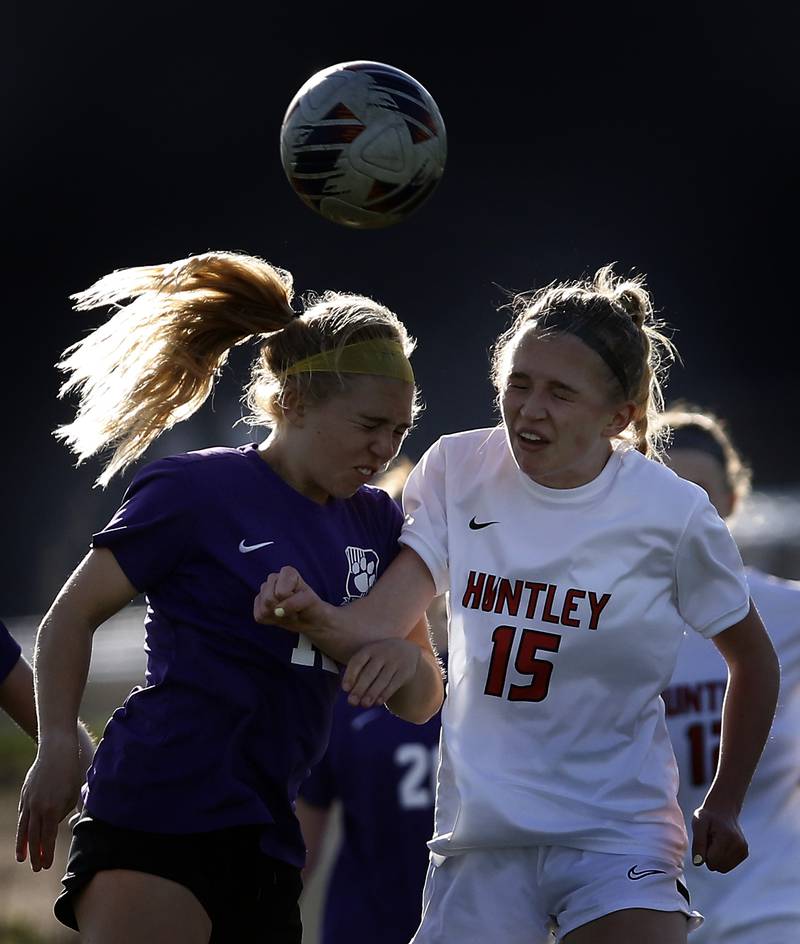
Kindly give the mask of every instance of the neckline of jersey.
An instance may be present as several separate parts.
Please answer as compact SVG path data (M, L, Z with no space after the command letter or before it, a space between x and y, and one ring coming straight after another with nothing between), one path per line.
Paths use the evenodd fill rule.
M562 489L545 486L532 479L519 468L511 455L517 473L524 486L539 499L558 504L571 504L595 498L610 487L621 465L623 450L615 448L602 470L595 478L583 485L572 488Z
M332 497L323 505L304 495L287 482L261 457L258 443L249 443L240 447L240 451L260 470L258 474L271 481L293 501L312 513L323 514L333 513L341 506L341 500Z

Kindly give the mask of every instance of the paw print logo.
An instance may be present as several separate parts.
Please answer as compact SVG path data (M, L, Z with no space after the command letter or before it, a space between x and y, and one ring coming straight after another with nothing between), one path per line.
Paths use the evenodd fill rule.
M354 577L354 582L357 589L363 594L371 587L375 579L375 565L373 561L368 561L366 557L358 557L351 566L351 572Z
M350 599L357 598L365 595L375 582L379 561L378 556L374 550L354 547L346 547L346 553L348 564L348 572L346 592L346 597Z

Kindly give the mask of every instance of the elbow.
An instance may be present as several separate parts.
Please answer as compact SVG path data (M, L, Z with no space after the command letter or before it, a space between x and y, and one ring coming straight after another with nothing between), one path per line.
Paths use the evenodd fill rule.
M394 714L406 721L416 725L423 725L436 715L443 703L444 692L441 685L437 692L432 692L429 698L412 701L408 700L391 700L387 703L387 707Z

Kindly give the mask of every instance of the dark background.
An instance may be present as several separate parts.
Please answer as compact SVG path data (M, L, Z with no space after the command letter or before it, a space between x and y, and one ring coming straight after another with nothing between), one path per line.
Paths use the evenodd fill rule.
M210 249L242 249L292 271L298 292L331 288L371 294L397 311L420 342L413 361L428 409L406 446L415 459L438 434L493 422L487 350L507 318L497 311L506 293L585 274L612 260L620 272L645 273L661 317L671 324L684 363L673 370L667 398L686 397L723 413L763 487L793 486L800 478L795 397L796 198L798 82L795 15L778 6L672 2L450 5L418 4L144 2L29 5L4 11L3 389L6 456L3 465L3 558L0 616L43 611L118 503L132 469L103 491L91 487L102 466L94 459L79 469L50 432L71 417L74 404L56 400L60 378L53 365L64 348L99 322L100 313L72 313L68 296L114 268L172 260ZM351 58L388 62L415 76L435 96L448 129L449 155L444 178L428 204L396 228L354 232L319 218L291 192L279 162L278 135L285 108L301 84L317 70ZM234 422L252 348L236 352L211 405L159 441L147 457L214 444L237 444L257 436Z

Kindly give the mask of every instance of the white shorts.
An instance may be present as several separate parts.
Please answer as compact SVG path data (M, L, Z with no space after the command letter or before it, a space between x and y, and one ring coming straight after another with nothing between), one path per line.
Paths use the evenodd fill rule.
M551 944L590 921L619 910L636 908L685 913L691 931L702 923L702 916L691 909L681 868L649 858L585 851L563 847L542 847L475 850L445 858L432 854L423 892L422 921L410 944L484 944L488 941L501 941L505 944Z

